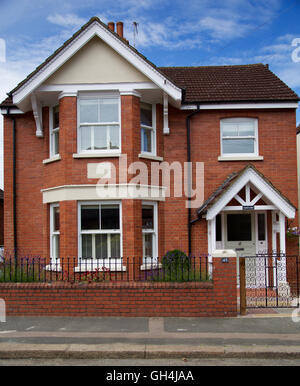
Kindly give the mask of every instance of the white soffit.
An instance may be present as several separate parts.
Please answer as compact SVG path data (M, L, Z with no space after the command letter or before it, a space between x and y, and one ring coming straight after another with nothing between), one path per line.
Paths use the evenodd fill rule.
M18 89L13 94L13 102L17 105L39 86L68 60L89 41L95 36L97 36L110 46L136 68L146 76L173 99L181 102L182 91L148 63L139 55L129 48L127 44L114 35L102 25L95 21L89 26L64 48L48 63L44 66L33 76Z

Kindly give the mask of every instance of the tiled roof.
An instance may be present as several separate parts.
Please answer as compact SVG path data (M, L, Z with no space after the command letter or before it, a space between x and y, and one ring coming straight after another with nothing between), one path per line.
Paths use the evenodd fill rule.
M288 204L292 206L296 209L296 208L274 185L260 172L258 170L254 165L250 164L237 172L235 172L229 175L225 180L208 198L197 211L198 217L206 213L208 209L216 203L236 180L249 169L253 169L260 177L264 179L264 181L274 189Z
M248 65L220 66L186 67L160 67L161 71L175 82L180 87L185 88L185 96L183 102L194 103L242 102L291 101L296 101L300 100L298 95L291 89L272 72L269 69L267 65L261 64L250 64Z
M1 188L0 190L0 200L3 200L4 198L4 192Z
M300 132L300 124L299 124L296 129L297 134L299 134Z

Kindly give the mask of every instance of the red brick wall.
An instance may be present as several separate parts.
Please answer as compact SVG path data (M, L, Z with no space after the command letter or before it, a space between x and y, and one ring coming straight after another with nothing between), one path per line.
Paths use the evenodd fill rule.
M229 263L222 263L220 258L214 258L213 263L214 268L213 277L213 282L167 283L149 283L138 282L79 284L47 283L37 284L33 283L5 284L0 284L0 298L5 299L7 315L12 316L22 315L31 316L143 316L168 316L191 317L209 316L220 317L237 315L236 278L236 258L229 258Z
M17 125L17 207L18 245L24 252L45 257L49 255L49 205L43 205L41 189L66 184L95 184L97 179L87 179L87 163L109 161L118 166L118 158L74 159L72 154L77 152L77 106L75 97L60 98L60 152L62 160L45 165L41 162L49 156L49 114L47 106L43 110L44 138L36 138L35 133L35 123L32 113L16 117ZM276 110L227 110L203 111L193 117L191 123L191 154L192 162L205 162L205 199L209 196L224 180L232 171L238 171L246 165L248 161L219 162L220 148L220 119L227 117L243 117L248 116L258 118L259 136L259 154L263 156L264 161L251 161L294 205L298 206L297 199L295 111L288 109ZM177 248L188 252L188 243L186 197L178 198L171 197L158 205L159 215L159 255L162 256L166 251ZM162 135L162 105L157 105L157 141L158 155L168 162L178 161L183 164L187 158L186 127L185 119L188 113L170 107L169 112L170 135L166 136ZM121 96L122 116L122 152L128 155L128 163L142 160L137 157L140 151L139 102L136 96ZM5 246L8 251L13 249L12 175L12 122L5 117L4 127L5 206L4 210ZM127 253L141 255L141 224L138 220L141 216L141 204L123 203L123 218L130 218L137 225L124 229L123 240L124 255ZM70 217L64 221L72 236L67 245L61 243L62 253L69 253L72 257L77 255L77 205L73 202L71 212L65 215ZM192 238L192 253L196 255L207 252L207 228L205 219L193 225ZM287 241L287 253L295 253L297 249L297 241ZM192 216L196 218L196 210L192 209ZM171 193L173 190L173 181L171 177ZM297 218L292 225L297 226ZM149 166L151 161L146 161Z

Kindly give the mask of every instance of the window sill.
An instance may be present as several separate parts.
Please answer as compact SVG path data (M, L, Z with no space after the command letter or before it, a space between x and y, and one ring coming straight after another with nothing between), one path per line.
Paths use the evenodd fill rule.
M141 158L157 161L163 161L163 157L161 157L145 153L140 153L139 156L139 158Z
M55 155L57 156L54 156L50 158L43 160L43 164L46 164L61 160L61 156L59 155Z
M117 152L115 153L75 153L73 154L73 158L105 158L120 157L121 155L121 153Z
M261 161L265 158L262 156L227 156L229 157L223 156L219 156L218 159L218 161Z
M145 265L145 263L141 265L140 268L141 271L146 270L150 270L162 268L162 264L160 263L147 264L147 262Z

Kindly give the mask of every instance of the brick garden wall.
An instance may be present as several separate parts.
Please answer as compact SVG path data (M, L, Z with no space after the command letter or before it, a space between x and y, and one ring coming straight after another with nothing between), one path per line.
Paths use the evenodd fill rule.
M83 283L76 284L66 283L12 283L0 284L0 298L5 299L7 316L129 316L136 317L165 316L192 317L209 316L220 317L237 315L236 276L236 257L228 258L228 263L222 263L220 258L213 258L213 281L203 282L176 283L130 282L108 282L87 284Z

